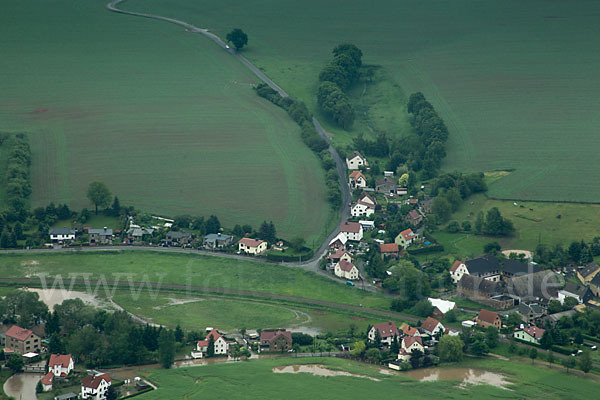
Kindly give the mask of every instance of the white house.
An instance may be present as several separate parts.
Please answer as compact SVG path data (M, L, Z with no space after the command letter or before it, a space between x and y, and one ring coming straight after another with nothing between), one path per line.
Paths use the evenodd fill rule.
M369 204L371 204L375 206L377 204L376 199L371 196L367 193L363 192L358 198L358 202L363 202Z
M49 231L50 238L53 243L61 243L74 241L76 237L76 231L72 229L66 228L54 228Z
M340 226L340 231L345 234L348 240L353 241L358 241L362 240L363 236L363 231L362 227L359 223L355 222L345 222Z
M54 374L50 371L44 376L40 379L40 381L42 386L42 390L45 392L52 390L53 386Z
M363 227L363 231L370 231L374 229L375 227L375 223L374 221L366 220L359 220L359 224Z
M375 205L368 203L362 202L358 202L351 206L351 215L354 217L368 217L374 214L375 212Z
M52 354L49 361L48 366L50 371L56 376L66 376L72 371L74 367L74 363L73 358L69 355Z
M424 348L422 342L422 338L419 336L406 336L402 338L401 349L408 353L412 353L413 351L418 350L422 352L424 351Z
M372 326L368 333L368 338L370 342L375 342L376 336L376 332L379 332L379 336L381 337L381 342L388 345L388 346L392 344L394 337L399 338L400 335L397 327L394 322L384 322Z
M432 305L436 309L438 310L440 314L446 314L448 311L457 309L456 308L456 303L451 301L439 299L437 298L428 298L428 300Z
M457 260L456 260L450 269L450 274L453 284L457 284L465 273L469 274L468 273L468 270L465 263L463 261Z
M111 386L111 379L109 375L100 373L93 375L89 375L83 378L81 386L81 399L88 399L101 400L106 399L106 395L108 390L108 387Z
M349 176L349 185L351 189L362 188L366 188L367 186L367 182L366 178L362 172L358 170L352 172Z
M431 317L429 317L422 323L421 327L423 331L429 335L434 336L439 332L444 333L445 329L445 328L441 323L441 322Z
M256 255L266 251L267 247L267 242L262 240L257 240L249 238L242 238L238 243L238 247L239 251L244 253Z
M341 259L335 266L334 272L336 276L344 279L351 280L357 280L359 277L359 272L356 266L351 262Z
M204 354L208 351L209 342L211 337L213 338L214 348L214 355L226 355L229 350L229 345L225 339L216 329L212 329L207 335L205 340L201 340L197 342L197 352L201 352Z
M350 170L356 170L363 166L367 167L368 165L367 159L363 157L358 151L354 151L351 155L346 158L347 168Z

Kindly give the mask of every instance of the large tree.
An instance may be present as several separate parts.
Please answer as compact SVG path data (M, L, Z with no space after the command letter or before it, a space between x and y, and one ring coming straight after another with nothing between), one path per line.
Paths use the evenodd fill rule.
M175 354L175 338L173 332L164 328L159 335L159 343L158 347L160 363L166 369L170 368L174 362Z
M243 48L248 42L248 38L247 34L242 31L241 29L237 28L231 31L231 32L227 34L226 39L229 42L233 44L237 51Z
M440 340L438 345L438 349L439 355L442 361L453 362L457 362L462 360L464 343L458 336L444 335Z
M95 205L95 210L96 216L98 213L98 207L106 207L110 204L111 198L111 194L107 186L102 182L95 181L90 184L88 188L87 195L88 199Z

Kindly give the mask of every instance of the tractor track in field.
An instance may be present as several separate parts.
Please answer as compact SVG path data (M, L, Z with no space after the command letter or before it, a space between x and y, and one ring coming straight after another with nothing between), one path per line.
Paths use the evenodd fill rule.
M290 97L287 93L258 68L247 59L229 46L217 35L204 28L200 28L186 22L176 19L153 14L130 11L118 8L117 6L126 0L113 0L105 7L110 11L121 14L157 20L166 22L178 25L193 33L198 33L206 37L211 40L238 60L252 72L256 76L283 97ZM340 225L350 216L350 209L349 204L351 200L351 195L347 180L345 163L331 144L330 140L330 136L323 128L317 119L313 117L313 124L316 130L321 137L326 140L329 145L329 151L336 164L336 169L338 173L341 192L342 196L340 218L340 222L325 240L311 259L303 263L286 263L289 265L301 265L314 264L312 270L318 272L318 261L326 251L329 243L339 232Z

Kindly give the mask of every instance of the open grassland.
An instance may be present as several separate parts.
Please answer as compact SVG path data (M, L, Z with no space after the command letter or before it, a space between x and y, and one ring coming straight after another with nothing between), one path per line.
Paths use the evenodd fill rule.
M500 237L487 237L461 233L455 234L439 232L433 236L443 244L447 252L463 256L471 256L482 253L484 244L494 241L499 242L504 249L516 249L533 251L539 243L551 245L561 244L566 247L573 241L583 240L590 241L595 237L600 235L600 207L594 205L517 201L515 206L513 201L492 200L483 195L476 195L463 202L458 211L449 218L460 223L468 219L473 226L477 215L481 210L485 214L491 207L497 207L502 215L510 219L514 223L515 231L513 236L504 238Z
M393 393L401 393L403 398L428 398L461 399L465 398L530 399L589 399L590 394L597 392L599 383L554 370L534 366L527 364L496 360L472 360L455 365L503 373L511 383L506 389L485 385L471 385L461 386L459 381L449 381L421 382L394 372L389 375L382 374L379 367L334 358L290 359L277 359L253 360L244 363L230 364L219 364L169 370L152 370L148 377L159 386L158 390L142 395L143 399L181 398L196 399L211 397L224 397L231 399L278 397L289 399L303 399L320 398L335 399L389 397ZM349 376L321 377L306 373L275 373L271 370L276 367L300 364L319 364L329 369L345 371L362 377ZM379 381L364 378L374 378Z
M331 49L340 42L349 41L359 46L364 52L364 63L382 66L389 74L389 85L398 84L405 94L422 90L445 120L451 133L444 167L449 170L476 171L516 169L490 186L490 194L496 197L536 200L565 200L599 202L600 188L592 183L599 181L600 139L597 134L600 118L597 108L597 94L600 90L600 54L597 50L600 30L597 20L600 10L600 3L594 0L584 0L575 2L466 0L449 1L379 0L366 2L359 0L308 0L300 2L291 0L265 0L248 4L239 0L205 0L192 2L185 0L130 0L124 7L180 17L216 32L222 37L233 28L240 27L249 34L249 47L243 53L291 94L307 102L314 111L318 72L331 60ZM388 120L404 112L399 101L381 112ZM367 131L367 127L359 122L355 131ZM347 143L347 134L343 134L343 143ZM327 130L339 131L326 124Z
M132 205L146 212L170 215L184 214L205 215L216 214L225 225L249 223L256 228L264 220L272 220L283 237L304 236L310 244L323 238L331 216L325 198L324 176L316 157L301 141L298 127L283 111L257 96L251 88L258 81L245 67L209 40L172 24L108 12L104 7L108 0L6 1L0 14L0 93L0 130L30 132L33 155L33 206L66 202L74 208L91 207L85 196L87 185L94 180L104 181L125 205Z
M97 280L128 282L142 282L183 285L182 292L188 286L194 286L251 291L267 294L287 295L354 305L362 304L366 307L389 310L390 301L381 295L377 295L324 278L313 273L296 268L242 260L207 256L136 251L122 252L32 254L22 255L7 254L0 257L0 277L5 278L35 277L36 274L49 274L47 279L48 285L54 284L56 275L61 275L68 289L70 275L82 279L86 275L91 282L90 289L101 295L112 295L112 291L107 294L104 285L96 285ZM131 295L136 298L157 294L138 283L131 287Z

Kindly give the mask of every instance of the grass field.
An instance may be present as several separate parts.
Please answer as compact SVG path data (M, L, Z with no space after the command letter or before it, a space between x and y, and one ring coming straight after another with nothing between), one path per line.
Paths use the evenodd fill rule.
M52 284L56 275L61 275L67 288L69 284L69 274L78 274L79 279L83 279L81 274L90 274L90 280L112 280L173 284L242 290L302 297L309 299L325 300L354 305L362 304L367 307L389 310L390 301L385 297L350 287L295 267L288 267L249 261L206 256L137 251L99 253L4 255L0 258L0 276L7 278L32 277L36 274L49 273L48 284ZM105 289L102 285L98 286L91 284L91 290L97 289L98 294L106 294ZM132 289L134 297L139 298L143 290L137 285ZM153 294L144 291L142 296L149 296Z
M0 18L0 93L0 131L29 131L33 154L33 206L67 202L74 208L91 207L84 192L92 180L104 181L124 205L132 205L144 211L172 216L178 214L217 215L225 226L248 223L256 228L264 220L272 220L283 237L303 236L311 243L324 237L325 227L331 219L325 196L324 176L316 157L300 140L298 127L283 111L257 96L251 88L258 80L231 56L200 35L194 35L175 25L107 12L105 0L52 0L41 2L26 0L5 3Z
M449 170L475 171L503 169L516 169L513 173L495 182L489 192L496 197L545 200L567 200L599 202L600 188L589 184L600 179L600 171L595 167L600 161L600 140L596 134L600 119L596 102L600 84L600 52L596 51L600 34L600 26L597 22L600 4L593 0L584 0L576 2L464 0L451 1L377 0L373 2L332 0L322 1L263 0L248 7L243 1L130 0L125 7L181 17L224 36L231 28L240 27L249 34L249 44L244 54L293 95L305 101L314 108L318 72L331 58L330 50L341 41L351 41L364 51L364 63L380 65L389 73L391 82L399 85L404 93L423 91L444 118L451 132L445 166ZM399 104L382 112L388 119L403 112ZM362 131L365 127L359 123L356 130Z
M396 372L386 376L380 372L381 367L372 366L334 358L291 359L280 358L251 361L233 364L219 364L197 367L168 370L152 370L148 377L159 386L158 390L142 395L142 399L182 398L193 399L212 397L225 397L232 399L279 397L290 399L300 399L323 398L323 392L330 399L369 398L376 396L389 396L393 393L401 393L403 398L429 398L460 399L464 398L531 399L588 399L590 394L598 390L598 383L554 370L534 366L527 364L496 360L472 360L458 364L457 367L475 368L505 374L511 383L507 390L487 385L468 385L461 387L459 381L420 382ZM345 371L379 380L375 381L362 377L321 377L306 373L295 374L277 373L271 372L274 367L299 364L319 364L329 369Z
M506 238L477 236L470 234L452 234L444 232L435 233L435 238L443 244L447 252L463 256L471 256L482 253L484 244L494 241L499 242L504 249L517 249L534 251L538 243L552 245L561 244L566 247L573 241L583 240L590 241L599 234L600 216L600 208L596 205L590 205L563 203L530 202L518 201L516 207L513 201L492 200L483 195L476 195L463 202L460 208L450 219L460 222L467 220L473 225L479 211L487 212L491 207L498 207L502 215L508 218L513 222L515 229L515 235Z

